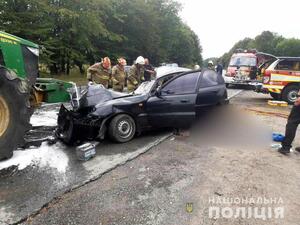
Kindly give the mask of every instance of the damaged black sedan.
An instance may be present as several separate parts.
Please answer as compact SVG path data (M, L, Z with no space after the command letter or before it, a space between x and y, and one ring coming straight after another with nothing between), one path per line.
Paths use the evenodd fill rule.
M71 103L73 108L69 110L63 105L60 110L58 118L58 135L61 140L67 144L73 144L78 142L87 140L104 139L107 135L114 141L121 143L130 141L137 133L154 128L182 128L191 125L195 119L198 112L203 108L209 106L221 105L227 103L227 92L223 78L214 71L210 70L198 71L181 72L165 75L155 80L143 83L139 87L136 91L130 94L119 93L105 89L99 85L90 85L84 90L73 89Z

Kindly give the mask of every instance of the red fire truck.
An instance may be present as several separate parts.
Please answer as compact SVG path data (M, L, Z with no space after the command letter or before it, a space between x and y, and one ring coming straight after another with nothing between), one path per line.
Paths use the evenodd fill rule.
M224 77L227 86L232 85L248 85L255 82L261 81L262 77L260 76L262 69L268 66L277 59L272 55L255 51L257 50L244 50L238 49L231 57L227 71Z

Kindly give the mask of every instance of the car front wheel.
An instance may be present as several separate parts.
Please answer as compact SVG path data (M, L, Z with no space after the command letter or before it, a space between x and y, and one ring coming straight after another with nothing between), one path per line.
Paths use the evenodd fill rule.
M130 141L134 136L136 131L136 127L135 122L130 116L125 114L120 114L122 115L118 115L111 120L109 127L109 135L111 139L117 142L122 143Z
M287 104L292 104L296 101L298 92L299 91L299 87L296 85L293 85L286 87L283 92L282 95L282 99L287 102L289 103Z

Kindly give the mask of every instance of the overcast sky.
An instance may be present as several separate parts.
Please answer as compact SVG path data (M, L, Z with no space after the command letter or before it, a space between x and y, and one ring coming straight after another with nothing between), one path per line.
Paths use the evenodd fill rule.
M200 39L203 50L203 54L204 58L213 57L218 57L229 50L236 42L246 37L254 37L263 31L268 30L279 33L285 37L293 37L300 38L300 19L299 15L300 11L300 1L296 0L215 0L177 0L183 4L183 10L181 14L182 19L196 32Z

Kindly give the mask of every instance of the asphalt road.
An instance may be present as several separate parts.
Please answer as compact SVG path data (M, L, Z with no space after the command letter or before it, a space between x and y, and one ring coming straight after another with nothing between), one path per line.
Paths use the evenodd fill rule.
M51 146L44 142L41 147L15 151L12 159L0 162L0 224L11 224L20 222L28 216L37 212L54 199L73 189L81 186L99 178L104 174L121 165L137 157L163 141L170 136L171 130L165 131L158 131L146 133L130 142L125 144L116 144L106 141L97 146L97 156L93 159L87 162L82 162L78 161L75 155L74 149L59 143ZM39 129L32 132L32 136L44 137L51 134L53 128L56 124L57 113L59 109L59 105L46 105L36 111L30 122ZM241 92L237 89L229 89L229 97Z
M289 108L268 107L266 103L269 96L246 91L233 98L230 106L217 109L215 113L210 113L204 117L191 129L182 136L171 137L139 157L105 174L99 179L64 195L52 202L23 224L38 225L82 224L97 225L173 225L177 224L202 225L260 225L264 224L277 225L292 225L299 224L299 211L300 191L299 186L300 154L295 152L288 156L283 156L270 147L272 131L283 132L285 119L274 114L260 114L260 111L288 113ZM259 218L254 218L255 214L248 214L243 218L241 213L237 213L237 218L228 216L219 218L209 217L209 207L219 207L223 209L234 209L242 207L259 209ZM264 198L268 200L281 198L281 203L263 204L258 202L240 203L230 202L230 198L235 199ZM284 218L275 218L273 214L270 218L263 218L262 208L284 207ZM255 142L266 133L270 138L263 143ZM216 203L210 199L227 199L227 202Z

